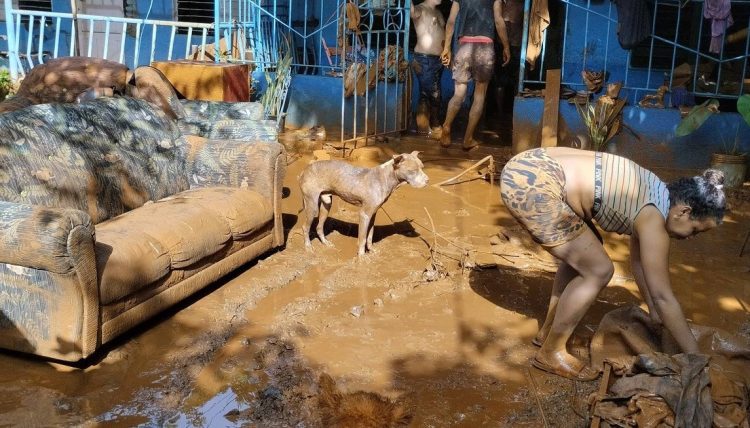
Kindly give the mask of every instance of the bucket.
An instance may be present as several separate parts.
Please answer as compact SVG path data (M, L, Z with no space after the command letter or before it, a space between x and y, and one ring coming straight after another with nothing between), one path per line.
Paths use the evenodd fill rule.
M747 158L745 154L738 155L734 155L715 153L711 157L711 167L722 171L725 176L724 186L727 188L732 188L740 186L744 183L744 181L747 169Z

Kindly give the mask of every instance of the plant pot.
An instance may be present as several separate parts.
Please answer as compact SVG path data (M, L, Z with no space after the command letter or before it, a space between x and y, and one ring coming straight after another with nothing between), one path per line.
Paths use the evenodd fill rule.
M713 153L711 157L711 167L722 171L725 175L724 187L731 188L741 186L744 182L747 169L747 156L744 154L736 155Z

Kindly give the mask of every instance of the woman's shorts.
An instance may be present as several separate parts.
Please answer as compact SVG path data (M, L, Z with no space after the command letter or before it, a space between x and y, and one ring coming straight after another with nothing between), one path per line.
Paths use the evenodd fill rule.
M547 248L554 247L572 241L587 229L585 222L570 208L565 199L565 176L561 165L549 156L542 148L525 151L515 156L504 166L501 177L501 196L505 205L512 215L530 234L536 242Z

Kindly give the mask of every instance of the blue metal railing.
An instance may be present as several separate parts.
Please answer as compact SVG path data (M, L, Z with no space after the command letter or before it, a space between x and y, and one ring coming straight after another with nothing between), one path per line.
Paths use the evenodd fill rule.
M639 98L640 93L651 93L667 81L671 88L674 78L674 71L681 56L683 62L689 63L693 71L688 89L696 96L723 98L735 98L747 92L748 62L750 55L750 37L746 37L743 51L730 57L725 54L726 37L730 30L723 32L720 53L714 55L708 51L708 45L702 42L706 24L710 32L710 21L701 16L697 31L697 46L691 46L681 42L681 29L688 19L695 19L695 15L686 17L683 13L684 0L655 0L653 4L651 28L652 34L648 43L648 63L645 68L632 66L632 50L623 50L617 42L617 14L610 1L605 4L588 0L561 0L564 10L563 22L550 25L563 25L560 64L563 85L576 89L586 87L579 78L581 71L586 70L623 73L610 81L623 80L623 91L635 94L634 99ZM518 88L521 92L527 85L544 84L548 58L546 50L549 28L543 37L542 51L535 71L529 71L525 59L532 0L525 0L524 31L519 69L520 76ZM677 25L671 38L656 35L660 16L660 8L676 8ZM741 62L741 68L734 73L740 76L736 90L722 90L726 66L734 62ZM715 85L699 84L699 66L701 61L712 63L715 68ZM747 20L735 21L734 28L750 28L750 0L731 0L732 7L748 15ZM665 70L654 65L654 55L656 43L667 50L671 50L670 68ZM571 22L581 25L582 33L570 28ZM692 0L689 4L702 5L702 1ZM593 25L590 20L597 20Z
M35 11L14 9L10 6L11 0L5 0L6 24L10 75L15 79L21 71L32 68L48 59L79 54L85 56L115 60L133 68L157 60L173 60L178 48L183 48L184 58L190 55L194 42L199 42L199 59L205 59L205 46L214 40L209 34L214 28L212 24L102 16L96 15ZM187 29L187 36L177 36L178 29ZM119 46L116 52L112 51L116 37L119 37ZM103 34L94 38L98 27L104 29ZM47 32L53 32L50 51ZM88 33L84 43L78 38L84 33ZM150 37L144 41L143 35L148 30ZM134 38L128 35L130 28L134 29ZM148 52L147 56L142 56L141 51ZM86 28L81 28L81 23L87 24ZM77 46L79 42L86 45Z

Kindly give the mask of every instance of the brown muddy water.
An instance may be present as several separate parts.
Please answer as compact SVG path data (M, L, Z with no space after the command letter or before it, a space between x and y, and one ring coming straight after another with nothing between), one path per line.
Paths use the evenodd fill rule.
M379 146L384 155L420 149L431 183L426 189L398 188L376 217L375 253L356 259L357 208L336 200L326 228L335 248L326 247L314 239L312 253L304 249L299 220L301 205L296 178L311 156L292 158L285 184L289 191L283 203L288 236L286 248L266 256L109 346L85 369L75 369L17 355L0 354L0 425L7 426L319 426L317 378L322 373L330 374L344 392L364 390L409 403L415 426L588 426L586 398L599 383L575 383L536 370L528 363L536 348L529 344L545 314L555 262L525 236L501 205L497 184L483 180L477 172L465 176L458 185L435 187L490 152L500 164L509 156L508 149L482 149L468 158L464 152L437 150L431 142L409 138ZM721 227L689 241L673 243L671 261L673 288L687 316L695 322L746 335L750 333L750 248L739 258L739 250L750 227L749 188L730 199L734 206ZM616 275L581 323L573 349L585 358L587 340L604 314L618 306L641 303L628 267L627 238L605 235L606 247L616 266ZM673 178L681 171L653 170L664 178ZM426 282L426 269L439 279Z

